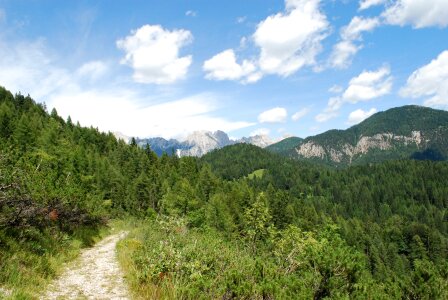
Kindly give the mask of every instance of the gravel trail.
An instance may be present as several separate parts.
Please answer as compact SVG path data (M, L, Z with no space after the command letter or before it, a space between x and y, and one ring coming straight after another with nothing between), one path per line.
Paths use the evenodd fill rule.
M40 299L93 299L124 300L130 299L129 293L116 257L116 253L115 249L118 241L126 236L127 232L120 232L120 233L109 236L102 240L92 248L84 250L76 261L69 264L63 274L50 285L46 293Z

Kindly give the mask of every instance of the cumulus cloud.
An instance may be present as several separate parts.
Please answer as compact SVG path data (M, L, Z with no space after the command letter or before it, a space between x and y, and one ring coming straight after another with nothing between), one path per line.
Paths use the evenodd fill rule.
M425 105L434 107L438 107L448 109L448 50L446 50L441 53L433 60L428 64L414 71L407 80L406 84L400 91L400 95L403 97L415 98L428 97L424 102Z
M254 61L255 70L251 79L245 82L254 82L258 79L267 74L273 74L285 77L289 76L305 66L315 65L315 59L322 49L321 42L327 35L329 28L329 24L325 16L320 10L320 0L285 0L285 11L269 16L258 24L256 29L251 38L254 44L259 49L259 55ZM218 80L241 80L237 75L235 79L225 77ZM209 73L205 77L210 78Z
M361 0L359 3L359 9L360 11L363 10L370 8L370 7L380 5L386 3L387 0Z
M351 125L354 125L359 123L363 121L377 112L377 108L373 108L368 111L365 111L361 109L358 109L350 113L348 119L347 123Z
M345 40L357 40L361 38L361 33L365 32L366 31L370 31L377 27L380 23L378 19L376 18L364 18L356 16L351 20L351 21L348 26L344 27L341 31L341 37Z
M261 123L281 123L286 121L287 117L287 110L284 108L280 107L276 107L269 110L262 112L258 117L258 121Z
M300 110L293 114L291 118L293 121L297 121L307 115L310 111L310 109L308 108L304 108Z
M359 75L351 79L348 86L342 94L341 96L333 97L329 99L327 106L324 111L315 117L316 121L320 122L324 122L338 116L340 109L344 103L350 103L354 104L363 101L368 101L385 95L390 93L392 88L392 76L390 76L390 69L385 66L375 71L364 71Z
M232 49L228 49L216 55L210 59L204 62L203 69L206 73L206 78L214 80L240 80L243 82L254 82L260 79L261 76L257 76L256 67L251 61L245 60L240 64L237 63L235 54Z
M286 76L290 75L306 65L311 65L315 63L315 57L321 50L321 41L326 37L326 33L329 28L329 24L324 14L319 10L320 0L286 0L286 11L271 16L259 23L253 37L255 43L260 49L259 65L261 70L267 74L277 74L282 76Z
M332 67L339 68L344 68L348 67L351 63L353 56L364 46L358 42L362 40L362 33L371 31L380 25L380 20L377 18L364 18L355 16L348 25L342 28L340 33L341 39L333 48L332 54L330 56L330 63Z
M348 102L355 103L362 101L366 101L383 96L384 95L389 94L392 88L392 76L390 76L390 71L389 67L383 67L376 71L365 71L356 77L352 78L349 83L348 87L343 94L343 99Z
M38 102L46 102L48 109L56 108L61 117L67 118L69 114L74 122L79 121L81 125L97 127L102 131L119 131L129 136L145 137L149 136L178 137L200 129L232 131L254 125L254 123L228 119L214 116L218 110L222 108L222 102L217 95L210 93L204 93L183 97L167 96L147 91L150 87L125 83L118 81L110 76L102 76L110 66L100 61L87 62L76 69L71 69L61 66L61 60L48 48L43 40L15 44L14 42L0 40L0 84L15 93L29 94ZM86 84L86 80L91 80L91 74L96 78L95 85Z
M389 24L402 26L407 25L411 25L415 28L421 28L434 26L443 27L448 26L448 1L444 0L397 0L392 5L388 6L382 15Z
M179 55L180 49L188 44L192 41L192 34L188 31L183 29L170 31L163 28L159 25L144 25L138 29L131 31L130 35L116 42L117 47L127 53L121 62L133 68L134 72L133 77L136 82L143 83L166 84L173 83L185 77L189 67L192 62L192 55L180 57Z
M351 41L345 41L343 40L334 45L330 58L330 64L332 67L341 69L346 68L351 64L352 57L360 50L359 46L357 46Z

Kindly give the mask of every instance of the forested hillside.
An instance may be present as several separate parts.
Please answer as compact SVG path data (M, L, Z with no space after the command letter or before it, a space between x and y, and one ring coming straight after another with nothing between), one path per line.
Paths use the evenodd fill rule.
M448 112L419 106L410 105L390 109L386 111L377 113L360 123L345 130L331 130L302 140L295 138L290 138L270 146L266 149L288 157L336 167L344 167L352 165L359 165L397 159L413 158L423 160L448 160Z
M162 199L161 204L162 215L169 216L157 220L124 242L122 246L136 249L128 253L122 249L123 256L135 258L126 260L140 273L134 278L135 289L147 297L158 295L193 298L206 294L206 298L226 297L231 298L262 297L311 299L349 297L365 299L443 299L447 297L448 237L447 217L448 193L448 164L444 162L402 160L373 165L360 166L339 171L288 160L251 145L235 145L208 153L198 162L192 159L179 161L181 169L187 170ZM258 170L261 176L246 176Z
M68 258L73 255L71 251L79 247L79 243L89 245L109 218L127 213L140 216L146 214L148 209L157 208L161 193L160 173L164 169L160 164L168 164L165 157L159 160L149 149L143 150L135 145L128 146L123 142L118 142L112 134L99 133L95 128L84 128L68 119L64 120L58 116L55 110L48 114L44 105L35 103L29 96L15 95L0 87L0 287L4 285L16 287L39 285L42 279L53 276L59 265L61 253ZM16 297L25 297L19 293Z
M296 137L288 137L278 142L268 146L266 149L272 152L287 156L292 153L290 152L294 149L299 145L300 145L303 140L302 138Z
M15 288L32 283L44 284L35 279L55 276L57 265L53 258L78 239L86 243L112 218L134 219L137 226L119 246L119 256L135 298L206 299L212 298L233 299L308 299L343 298L370 299L446 299L448 295L448 162L402 160L354 167L338 171L288 159L251 145L240 144L213 151L201 159L163 155L159 158L151 150L117 141L114 136L61 119L55 111L47 113L45 107L22 95L13 95L2 88L0 92L0 143L1 147L0 218L0 287ZM32 300L33 293L24 291L14 296Z

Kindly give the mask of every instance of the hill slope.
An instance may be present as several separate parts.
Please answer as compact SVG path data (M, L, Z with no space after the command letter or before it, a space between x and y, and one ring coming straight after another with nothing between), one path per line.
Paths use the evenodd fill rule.
M306 138L296 147L281 151L277 151L277 144L270 146L271 151L302 160L309 160L335 166L342 166L384 161L390 159L411 158L409 157L439 160L448 158L448 112L419 106L403 106L375 114L361 123L346 130L331 130L318 135Z
M280 154L286 154L293 149L299 145L300 145L303 140L302 138L296 137L290 137L282 140L276 143L269 145L266 149L272 152Z

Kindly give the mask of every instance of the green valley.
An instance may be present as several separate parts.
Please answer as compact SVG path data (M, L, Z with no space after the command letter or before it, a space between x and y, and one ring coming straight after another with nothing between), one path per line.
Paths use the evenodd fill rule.
M118 244L118 256L133 298L139 299L446 299L448 295L448 161L400 159L374 163L360 163L340 170L307 161L291 159L248 144L236 144L212 151L201 158L163 155L159 157L148 146L142 148L133 143L127 144L111 135L62 119L55 110L48 113L44 105L35 103L29 96L13 95L5 89L0 90L0 288L0 292L10 291L6 297L13 299L33 299L59 274L62 263L73 260L82 248L91 245L113 227L122 226L131 233ZM373 118L350 130L364 135L390 131L392 127L385 127L389 119L378 125ZM446 115L430 110L436 120L421 120L421 126L438 127ZM399 125L395 134L407 136L416 128ZM429 130L421 132L423 137L429 137ZM330 139L328 133L319 139ZM300 140L292 140L285 148Z

